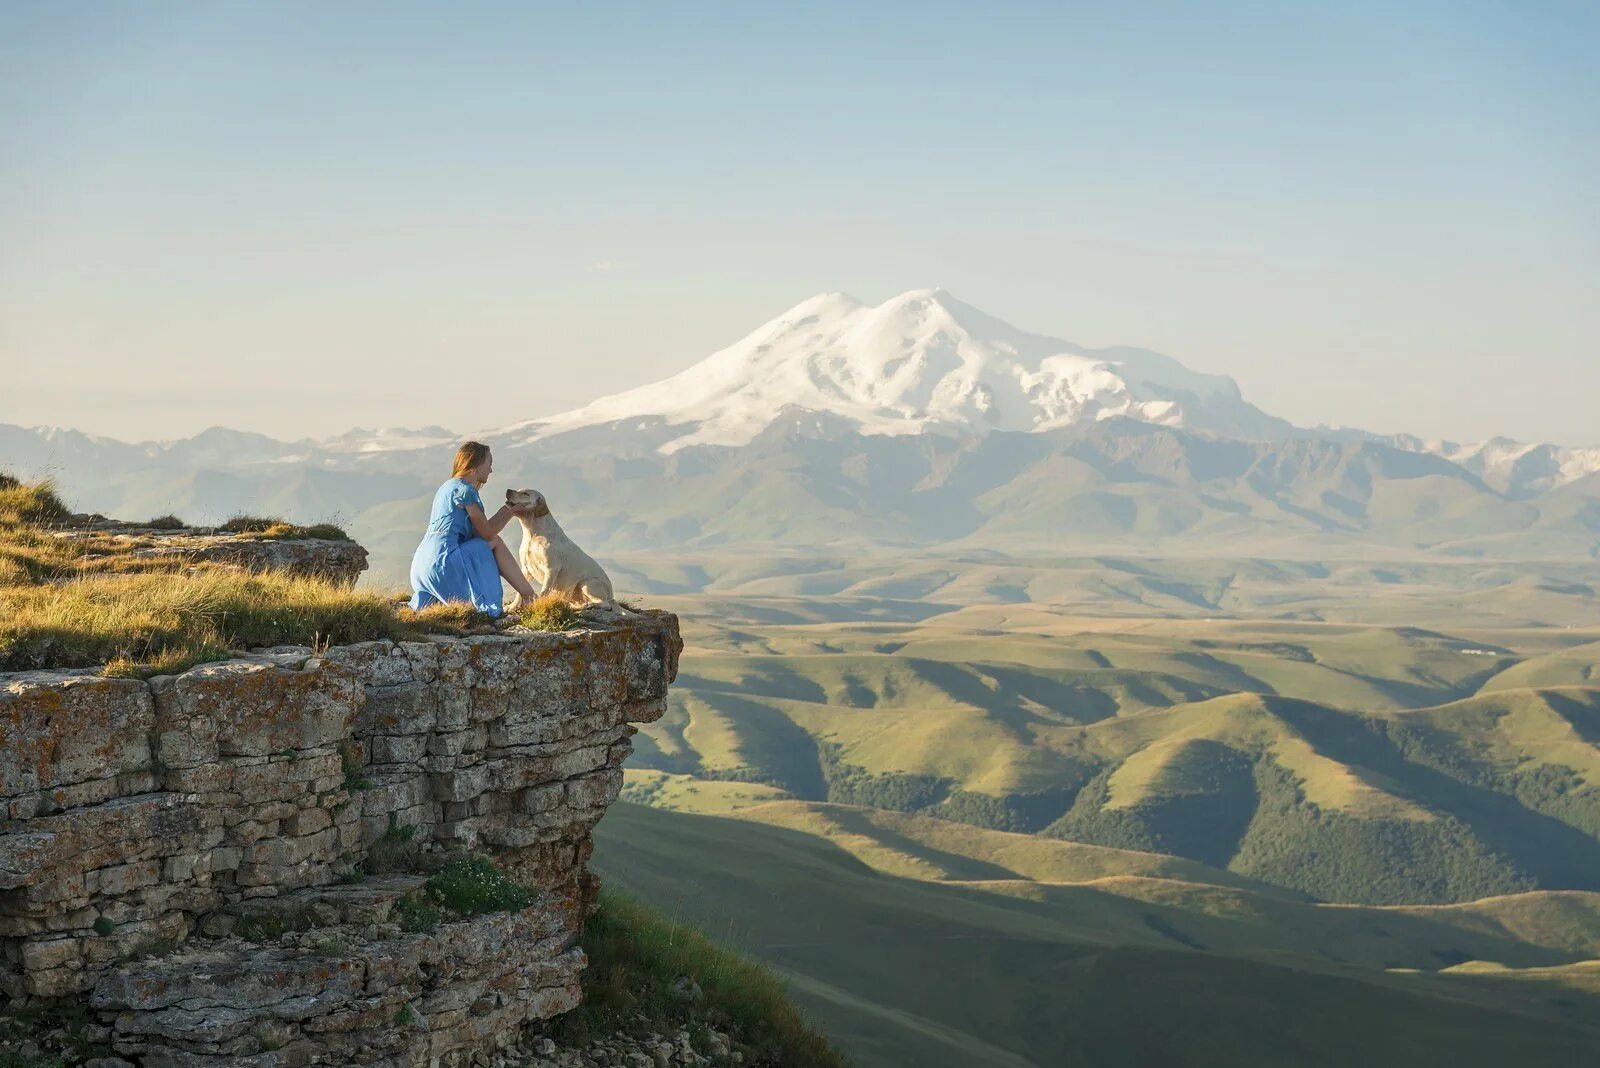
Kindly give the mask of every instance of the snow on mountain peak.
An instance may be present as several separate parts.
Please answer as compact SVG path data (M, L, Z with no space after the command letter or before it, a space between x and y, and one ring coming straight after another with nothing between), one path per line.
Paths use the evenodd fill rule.
M657 419L684 431L662 447L667 453L694 444L737 445L750 441L784 412L795 408L831 414L869 434L984 433L993 430L1035 431L1118 416L1244 438L1279 436L1288 426L1245 403L1230 377L1194 373L1168 357L1132 348L1093 350L1020 330L936 288L911 290L873 307L843 293L822 293L798 304L730 346L666 380L603 398L582 408L503 430L499 435L527 442L586 426L633 418Z

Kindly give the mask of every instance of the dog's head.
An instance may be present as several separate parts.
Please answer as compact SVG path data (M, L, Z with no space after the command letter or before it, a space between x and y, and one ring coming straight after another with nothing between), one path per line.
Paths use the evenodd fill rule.
M533 510L529 514L531 518L539 518L549 515L550 511L543 494L535 490L529 489L508 489L505 494L507 504L515 508L524 508L531 505Z

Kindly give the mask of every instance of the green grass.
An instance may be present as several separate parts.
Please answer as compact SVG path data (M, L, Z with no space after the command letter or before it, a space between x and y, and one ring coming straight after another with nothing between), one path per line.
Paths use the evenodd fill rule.
M444 918L443 910L431 902L419 891L404 896L397 901L394 908L394 916L402 931L414 934L431 932L437 928Z
M668 1032L682 1026L707 1026L730 1029L745 1057L745 1064L844 1068L849 1062L796 1006L782 980L767 967L719 945L694 928L677 922L628 895L606 887L580 941L589 958L582 1006L548 1026L551 1033L576 1042L616 1032ZM703 1000L691 1003L674 993L674 984L688 976L703 992Z
M535 894L502 871L488 858L476 854L451 858L431 873L421 887L403 896L395 904L393 918L406 933L426 933L434 931L441 923L492 913L525 909L535 900ZM396 863L387 869L381 864L369 870L395 870L414 864L416 856L409 848L415 829L392 823L374 851L376 857L387 857Z
M430 901L441 908L462 917L523 909L533 902L533 893L502 872L490 859L479 856L453 858L428 877L423 890Z

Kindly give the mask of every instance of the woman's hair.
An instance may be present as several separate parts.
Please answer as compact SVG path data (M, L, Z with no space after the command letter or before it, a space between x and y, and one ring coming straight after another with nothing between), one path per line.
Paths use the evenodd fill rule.
M465 478L470 471L480 465L491 454L488 445L475 441L466 441L458 448L453 462L452 477L459 478Z

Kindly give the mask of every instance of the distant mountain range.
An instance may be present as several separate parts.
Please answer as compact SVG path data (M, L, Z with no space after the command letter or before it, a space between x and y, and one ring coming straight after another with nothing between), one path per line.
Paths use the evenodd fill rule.
M1470 445L1338 428L1299 428L1248 403L1231 377L1194 373L1168 357L1130 347L1093 350L1016 329L938 290L916 290L872 307L839 293L815 296L668 380L595 401L574 411L478 434L497 448L497 486L533 485L545 491L567 527L601 550L749 544L922 546L942 544L1007 551L1130 549L1316 554L1417 553L1569 560L1600 556L1600 450L1496 440ZM53 476L76 506L131 519L170 512L199 523L241 512L272 512L303 520L340 519L375 550L379 572L394 578L394 558L407 555L458 435L444 428L355 430L332 439L287 442L218 427L178 441L127 443L57 428L0 426L0 465L26 477Z

